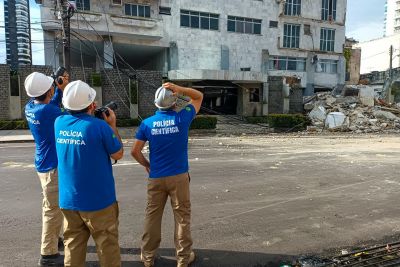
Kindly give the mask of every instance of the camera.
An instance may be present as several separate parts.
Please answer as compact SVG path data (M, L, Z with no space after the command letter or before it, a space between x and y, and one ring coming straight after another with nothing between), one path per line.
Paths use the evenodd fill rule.
M95 109L94 114L94 116L100 119L103 119L103 115L101 114L105 113L108 118L109 114L108 108L109 108L114 111L117 109L117 104L115 102L111 101L110 103L106 104L106 105L99 108Z

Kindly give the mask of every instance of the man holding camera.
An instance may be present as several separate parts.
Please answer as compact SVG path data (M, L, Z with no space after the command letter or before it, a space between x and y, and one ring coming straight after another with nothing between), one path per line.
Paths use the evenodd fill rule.
M159 110L152 116L142 122L136 134L136 139L130 154L143 166L149 174L147 196L148 200L146 211L144 233L142 237L141 258L145 267L154 267L154 262L161 239L161 224L163 212L168 196L170 197L175 221L175 230L174 237L178 267L186 267L195 260L195 255L192 249L192 241L190 228L191 212L191 207L189 187L190 178L188 172L188 134L190 125L195 116L199 112L204 94L194 89L182 87L171 83L166 83L155 92L155 105ZM178 95L185 95L191 99L190 103L179 112L174 111ZM145 158L142 152L144 146L147 141L149 142L150 154L150 161Z
M96 94L95 90L85 83L79 80L70 83L66 86L62 103L70 114L61 116L55 121L55 134L57 151L60 189L59 194L60 206L64 219L65 266L81 267L85 266L86 252L88 239L91 235L95 242L100 263L102 267L120 267L120 251L118 239L118 204L116 200L115 185L110 157L115 160L121 159L123 155L123 146L116 127L116 115L110 108L102 114L103 120L93 117L96 106L94 102Z
M57 87L58 88L62 90L68 85L70 77L68 71L63 67L59 67L53 75L54 76L52 76Z
M35 167L41 183L43 199L42 204L42 224L41 255L39 262L39 266L63 266L63 258L59 253L59 247L63 245L62 240L59 236L61 231L63 218L58 203L58 186L57 163L57 158L54 135L54 123L57 117L63 114L60 107L63 91L55 88L53 79L41 73L33 72L25 80L25 89L28 96L33 98L25 105L25 115L30 129L35 141Z

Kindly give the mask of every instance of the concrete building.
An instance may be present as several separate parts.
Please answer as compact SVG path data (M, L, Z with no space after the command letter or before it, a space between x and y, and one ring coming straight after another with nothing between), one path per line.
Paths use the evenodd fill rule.
M4 10L5 28L6 48L7 62L14 70L18 68L19 65L31 64L31 42L30 25L29 4L29 0L4 0Z
M354 46L360 48L362 52L361 61L360 73L365 74L370 73L376 71L380 72L388 70L390 65L390 58L389 54L390 46L392 45L394 49L392 64L393 68L397 68L400 67L400 34L397 34L369 41L360 43Z
M361 48L355 46L359 43L357 41L351 38L346 38L344 55L346 59L346 84L349 85L355 85L359 83L360 78L361 56L362 51Z
M319 90L330 90L345 85L345 61L343 55L343 48L345 41L346 0L237 0L223 1L205 0L201 1L185 0L111 0L76 0L78 11L71 20L72 36L72 64L77 67L82 65L100 70L117 67L115 59L120 56L134 68L138 69L162 71L170 80L200 89L205 93L204 105L211 110L227 114L250 115L264 115L268 113L269 96L268 76L278 76L296 78L299 86L305 95L310 95ZM46 65L59 65L61 61L60 46L60 23L48 23L43 23ZM53 0L36 0L41 3L42 19L46 21L57 19L57 9ZM284 101L284 111L288 112L288 103ZM54 44L50 46L49 41L54 40ZM290 97L284 94L284 98Z
M386 0L385 7L384 31L384 36L388 36L392 35L396 33L400 33L400 1L396 0Z

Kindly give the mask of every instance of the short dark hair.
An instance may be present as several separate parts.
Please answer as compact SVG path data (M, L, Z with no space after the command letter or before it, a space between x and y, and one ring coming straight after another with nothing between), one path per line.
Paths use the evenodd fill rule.
M64 75L66 71L68 73L67 69L63 67L59 67L54 74L54 79L58 79L57 78Z
M66 110L71 114L87 113L89 109L90 104L89 106L81 110Z
M47 95L51 89L51 88L43 94L37 97L34 97L35 100L40 101L44 101L46 99Z

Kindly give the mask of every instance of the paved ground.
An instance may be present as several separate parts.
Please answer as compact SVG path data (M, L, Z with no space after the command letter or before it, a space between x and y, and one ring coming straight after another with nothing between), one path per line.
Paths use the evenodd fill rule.
M318 254L328 251L381 242L400 234L400 207L397 202L400 197L400 139L396 136L363 136L355 137L339 136L305 137L268 135L263 137L255 136L228 137L194 136L190 141L190 161L192 172L193 236L198 259L194 266L262 266L279 266L279 262L304 254ZM40 186L32 164L34 143L10 143L0 145L0 266L35 266L38 258L41 223L41 203ZM128 151L131 144L126 142L126 156L114 169L120 206L120 238L123 266L137 267L141 265L138 257L146 195L145 191L146 185L144 170L130 159ZM161 255L168 256L156 265L165 267L174 266L171 211L168 207L165 214ZM88 251L89 266L97 266L95 250L91 242Z

